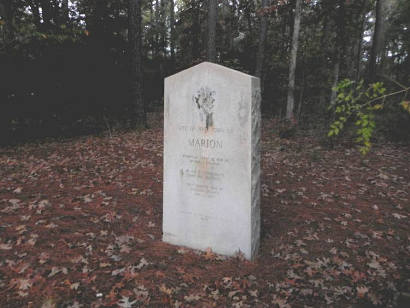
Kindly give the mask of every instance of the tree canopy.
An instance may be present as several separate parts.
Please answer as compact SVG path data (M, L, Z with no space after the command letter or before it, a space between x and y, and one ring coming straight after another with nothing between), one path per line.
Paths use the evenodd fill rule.
M0 90L1 137L2 142L35 136L68 135L102 130L116 126L132 126L136 118L131 98L130 83L129 0L98 0L2 0L0 4L0 63L2 79ZM162 106L163 78L209 58L220 64L262 77L263 89L263 116L286 116L290 66L296 0L261 1L257 0L218 0L215 14L214 1L184 0L143 0L138 2L141 7L141 16L133 15L141 21L141 98L144 102L145 112L160 111ZM337 93L332 88L345 78L358 82L362 79L368 82L381 81L390 93L401 89L399 85L410 85L410 56L410 5L407 0L310 1L306 0L301 3L300 29L297 41L293 91L293 112L296 120L311 127L327 124L333 119L327 108ZM389 98L397 103L383 110L384 130L395 137L407 138L410 130L409 115L400 111L400 101L407 101L405 91L402 96ZM209 28L209 21L215 21L216 25Z

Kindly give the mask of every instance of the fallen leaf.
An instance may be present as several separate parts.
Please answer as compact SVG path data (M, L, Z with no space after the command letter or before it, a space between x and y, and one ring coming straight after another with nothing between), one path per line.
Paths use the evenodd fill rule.
M18 194L20 194L22 191L22 187L20 187L16 188L14 191L13 189L13 193Z
M145 258L142 258L139 263L136 267L136 268L140 270L141 269L145 266L148 266L149 264Z
M184 300L188 302L198 301L201 297L199 295L195 295L191 294L192 295L184 296Z
M132 301L129 301L129 297L123 296L122 297L117 304L119 307L126 308L131 308L136 302L136 300Z
M407 216L396 213L394 213L391 215L397 219L402 219L407 217Z
M3 243L1 244L0 245L0 249L3 250L8 250L12 249L12 245Z
M77 290L80 284L79 282L75 282L77 283L73 283L70 285L70 289L73 290Z
M356 287L357 292L357 296L360 298L363 298L365 294L369 291L367 287L363 286L360 286Z
M116 276L124 272L125 270L125 268L121 268L119 269L113 270L111 274L112 276Z

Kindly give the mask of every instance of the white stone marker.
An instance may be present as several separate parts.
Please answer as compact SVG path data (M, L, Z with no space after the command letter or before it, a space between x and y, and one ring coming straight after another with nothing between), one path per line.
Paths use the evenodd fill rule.
M226 255L233 255L240 250L249 259L253 258L258 250L260 230L260 125L261 121L260 108L260 83L258 78L210 62L205 62L178 73L165 79L164 136L164 176L163 199L163 240L169 243L204 250L210 247L214 252Z

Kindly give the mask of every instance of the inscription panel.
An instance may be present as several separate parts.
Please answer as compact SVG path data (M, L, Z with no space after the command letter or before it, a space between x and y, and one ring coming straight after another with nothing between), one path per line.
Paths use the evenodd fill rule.
M223 149L223 135L227 135L232 134L233 130L229 129L214 128L210 136L203 136L205 130L201 127L189 127L181 125L179 129L186 138L188 147L187 151L180 154L182 157L181 161L184 168L180 169L181 177L186 177L182 184L187 186L187 191L196 196L208 198L212 198L220 194L223 190L225 176L224 172L229 166L229 159L224 154Z

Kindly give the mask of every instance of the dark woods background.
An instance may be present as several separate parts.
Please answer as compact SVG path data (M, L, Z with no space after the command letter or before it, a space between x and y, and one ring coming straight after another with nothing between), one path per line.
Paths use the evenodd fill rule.
M39 137L67 136L133 127L140 121L135 93L139 89L132 86L135 80L142 80L141 95L145 113L162 111L163 78L209 58L210 35L208 14L210 1L186 0L149 0L135 1L141 8L141 15L133 13L138 22L129 22L129 0L0 0L0 143L7 144ZM383 81L390 92L398 89L397 83L408 86L410 82L410 0L320 0L302 1L300 17L295 12L296 0L219 0L217 6L215 39L216 55L212 55L217 63L245 72L261 76L263 81L263 116L285 118L286 111L292 39L295 18L301 17L296 62L294 98L294 116L302 128L323 128L332 119L327 109L332 96L332 87L336 81L345 78ZM409 115L401 111L399 106L393 102L388 109L383 110L381 128L389 138L402 139L409 136ZM130 48L128 30L141 22L141 49ZM142 72L139 77L130 69L135 52L141 53Z

